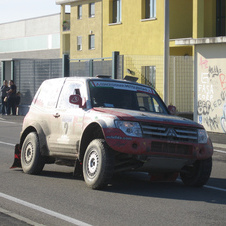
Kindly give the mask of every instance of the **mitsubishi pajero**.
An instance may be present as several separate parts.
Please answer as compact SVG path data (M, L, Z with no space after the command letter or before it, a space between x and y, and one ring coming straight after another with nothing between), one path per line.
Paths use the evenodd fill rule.
M213 148L212 144L203 126L190 120L171 115L161 98L153 88L134 82L123 80L115 80L102 75L97 77L73 77L45 80L38 90L34 98L29 111L24 120L17 153L21 154L21 164L24 172L30 174L40 174L45 164L53 163L73 166L75 176L83 175L86 184L93 189L101 189L107 185L115 172L128 171L139 171L149 173L152 178L160 177L165 179L170 178L176 179L179 173L184 184L190 186L201 186L207 183L211 173Z

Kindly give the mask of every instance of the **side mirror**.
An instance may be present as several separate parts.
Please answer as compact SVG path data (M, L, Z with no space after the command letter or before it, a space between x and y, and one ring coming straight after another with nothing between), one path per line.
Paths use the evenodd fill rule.
M81 96L77 94L78 95L70 95L69 100L70 103L75 105L79 105L80 108L84 107L82 105L82 97Z
M169 104L168 109L171 115L176 115L176 107L172 105L170 105Z

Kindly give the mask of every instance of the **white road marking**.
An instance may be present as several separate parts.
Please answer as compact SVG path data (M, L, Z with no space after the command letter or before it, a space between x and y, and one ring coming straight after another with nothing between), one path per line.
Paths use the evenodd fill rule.
M2 120L0 117L0 123L13 124L21 125L22 127L23 123L18 122L14 122Z
M15 144L9 143L4 142L0 141L0 144L3 144L11 146L15 146Z
M206 185L202 186L209 189L216 190L226 192L226 189L212 186ZM179 177L176 181L180 183L183 183L181 179Z
M226 189L215 187L207 185L204 185L204 187L215 190L226 192Z
M73 218L67 216L45 208L39 206L22 200L14 197L0 192L0 197L1 197L19 204L30 208L49 215L57 218L68 222L79 226L91 226L91 225Z
M220 150L218 150L214 149L215 152L217 152L221 153L226 154L226 151Z
M0 119L3 121L0 121L2 123L15 124L22 124L20 123L14 122L6 121L3 119L4 120Z

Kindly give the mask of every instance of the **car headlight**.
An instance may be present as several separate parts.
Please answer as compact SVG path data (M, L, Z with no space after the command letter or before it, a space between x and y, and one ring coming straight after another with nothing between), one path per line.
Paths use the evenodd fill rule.
M142 137L142 133L140 125L138 122L124 121L115 121L116 127L123 131L126 135L136 137Z
M207 132L203 129L199 129L198 132L198 143L207 143L208 137L208 136Z

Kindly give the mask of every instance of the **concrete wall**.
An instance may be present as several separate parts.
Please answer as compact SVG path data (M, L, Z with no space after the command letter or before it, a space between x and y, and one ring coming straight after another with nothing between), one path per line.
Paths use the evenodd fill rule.
M0 61L2 61L14 58L29 58L36 59L55 59L60 58L60 49L51 49L49 50L42 50L30 51L16 52L0 53Z
M197 100L197 106L195 106L196 111L195 114L196 120L201 124L203 124L207 131L222 133L226 133L226 63L226 56L225 54L226 50L226 46L225 42L220 44L216 44L196 45L196 66L195 75L197 82L196 90L197 94L196 96Z
M21 57L19 58L27 57L36 58L35 51L44 51L53 50L52 53L48 54L51 58L59 58L60 54L55 50L60 49L60 13L52 15L24 20L13 22L8 23L0 24L0 59L16 58ZM38 59L39 52L37 52L37 57ZM57 55L53 55L54 52L58 54ZM30 51L31 55L27 54Z
M23 37L36 36L50 34L60 33L60 14L56 14L52 15L46 16L41 17L24 20L7 23L0 24L0 28L1 32L0 36L0 40L18 38Z

